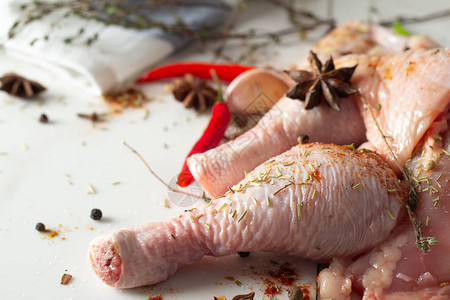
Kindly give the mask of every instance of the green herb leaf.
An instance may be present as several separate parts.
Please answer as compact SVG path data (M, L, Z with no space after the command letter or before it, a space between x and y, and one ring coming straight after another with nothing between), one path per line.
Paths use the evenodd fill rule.
M411 36L411 34L397 21L393 23L392 26L393 29L397 34L405 36Z

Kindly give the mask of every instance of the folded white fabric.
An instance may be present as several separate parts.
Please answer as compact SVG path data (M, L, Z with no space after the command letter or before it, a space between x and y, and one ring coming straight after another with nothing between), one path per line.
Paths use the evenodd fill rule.
M28 2L13 0L0 0L0 29L6 32L0 32L0 43L5 49L7 55L14 56L45 67L84 89L91 94L100 95L128 84L153 65L190 41L190 37L174 34L169 34L159 29L152 29L140 30L128 29L118 26L104 26L102 23L75 17L63 18L56 28L52 28L52 23L61 18L63 11L55 12L40 20L32 22L11 39L7 39L7 31L20 16L19 4ZM228 10L221 9L216 5L208 5L207 2L219 3L224 2L219 0L200 0L207 5L195 5L180 7L173 6L172 9L165 9L149 11L148 16L153 19L171 24L176 21L173 16L181 17L190 28L213 27L220 25L226 18ZM99 31L98 40L88 47L83 41L74 39L70 44L64 42L65 38L75 35L81 27L85 28L85 35ZM44 40L43 36L50 32L48 40ZM146 0L130 0L130 2ZM195 2L198 0L189 0Z

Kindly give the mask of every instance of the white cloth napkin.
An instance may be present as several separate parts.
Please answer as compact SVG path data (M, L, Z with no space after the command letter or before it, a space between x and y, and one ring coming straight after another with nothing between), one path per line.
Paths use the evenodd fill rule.
M56 29L51 29L51 24L62 15L54 12L48 17L34 22L24 28L18 35L11 39L7 39L7 31L20 15L19 5L27 1L7 0L0 0L0 31L0 42L9 56L13 56L42 66L84 89L91 94L100 95L112 90L117 89L131 82L153 65L190 41L188 37L165 33L158 29L139 30L127 29L117 26L105 26L97 22L74 17L64 19ZM210 6L203 7L194 6L177 11L189 26L217 26L225 20L228 11ZM64 38L74 36L81 27L86 27L84 39L76 39L71 44L64 43ZM173 22L173 16L162 11L149 12L151 16L158 19ZM84 44L87 35L100 30L99 39L90 46ZM47 32L51 32L47 41L41 39ZM35 38L39 39L32 45L30 44Z

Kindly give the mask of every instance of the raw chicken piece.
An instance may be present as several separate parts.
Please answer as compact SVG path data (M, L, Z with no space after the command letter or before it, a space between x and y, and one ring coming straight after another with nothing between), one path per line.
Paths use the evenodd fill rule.
M306 133L315 141L327 142L340 144L353 143L357 145L364 140L363 133L366 129L359 119L362 113L367 131L367 137L377 150L395 170L399 170L374 124L370 112L364 109L363 103L354 96L340 101L342 105L341 112L332 111L325 105L306 111L302 102L285 98L279 101L255 127L239 138L204 153L192 156L187 162L193 175L211 197L218 196L230 186L242 178L244 172L252 169L264 160L287 149L295 143L297 134ZM335 62L337 67L358 65L351 81L370 105L375 116L398 158L401 165L410 157L414 147L437 116L446 109L450 101L450 48L440 48L433 50L422 50L408 51L398 54L374 56L362 55L352 55L343 57ZM355 103L360 106L360 114L355 110Z
M450 150L450 131L448 125L450 116L448 112L445 117L434 124L423 141L423 148L416 149L417 155L407 164L412 173L415 179L421 180L418 206L417 211L419 220L423 222L424 236L436 237L438 244L431 247L431 251L423 253L416 247L414 230L409 220L394 230L390 238L367 254L359 258L354 263L341 259L335 259L329 268L322 271L318 278L321 298L347 299L379 299L450 299L450 285L446 286L450 281L450 262L449 258L450 248L450 218L449 214L450 206L450 157L441 150L444 142L444 150ZM433 157L436 166L430 171L423 166L429 166L427 157ZM441 142L439 137L444 138Z
M343 144L349 144L354 143L358 145L365 140L365 131L363 122L356 104L356 96L341 100L341 112L331 110L325 103L311 110L305 110L303 102L286 98L281 99L251 130L231 141L204 153L193 155L187 161L189 168L194 177L210 197L217 197L226 192L228 188L244 178L245 171L250 171L269 158L285 151L297 143L298 134L307 134L312 141L318 141L326 143Z
M421 35L414 35L409 37L397 34L389 29L378 25L369 23L365 21L352 21L338 26L319 41L312 50L316 53L321 60L326 60L331 56L335 59L341 56L352 54L367 54L371 56L380 54L395 53L401 52L407 49L429 49L439 47L439 45L428 37ZM306 58L300 64L300 68L304 68L308 66L308 62Z
M353 21L338 26L321 39L312 50L317 54L322 61L326 61L331 55L335 59L341 56L351 54L367 54L371 55L401 52L407 49L429 49L439 47L439 45L427 37L417 35L408 37L397 34L390 30L384 27L363 21ZM226 100L231 112L250 114L265 112L271 107L289 90L289 86L293 86L294 82L287 76L282 77L278 75L273 71L270 72L263 69L253 69L243 73L234 80L227 88ZM300 69L309 69L309 60L306 55L298 67Z
M343 57L336 62L336 66L353 66L356 62L358 66L352 78L352 82L363 96L372 110L381 130L386 137L401 166L410 158L414 148L438 115L447 110L450 105L450 48L439 48L434 50L424 50L408 51L401 54L386 55L373 57L367 56L351 56ZM367 138L394 170L400 171L385 143L380 132L374 122L372 116L360 100L359 104L367 132Z
M386 239L403 214L404 200L407 194L407 188L404 182L399 181L391 169L375 153L362 150L354 150L344 146L329 145L317 143L297 146L259 166L223 197L218 198L205 207L193 210L164 222L154 223L122 230L101 236L91 242L88 256L94 271L106 284L121 288L127 288L156 283L166 279L182 266L196 262L205 255L222 256L242 251L274 251L325 262L335 256L353 257L366 251Z
M355 97L351 97L342 101L345 105L341 113L329 112L327 107L323 105L310 111L304 109L303 103L293 102L286 98L282 98L266 115L256 126L240 137L206 153L194 155L188 162L191 172L209 196L217 197L226 191L229 187L243 178L245 171L249 171L268 158L283 152L296 144L297 135L301 133L308 134L315 141L339 144L347 144L354 143L358 145L366 140L364 126L354 107ZM422 48L433 48L439 45L424 36L405 37L394 33L388 29L362 21L356 21L343 24L336 28L319 41L314 50L322 60L328 59L331 54L335 58L349 53L368 54L397 52L409 48L413 49ZM298 68L309 68L306 57ZM378 97L377 88L376 86L368 92ZM286 78L286 82L292 85L292 80ZM268 86L272 85L266 80L263 84ZM374 70L369 68L369 73ZM242 80L243 73L239 78ZM362 68L358 66L357 71ZM258 85L258 81L253 84Z

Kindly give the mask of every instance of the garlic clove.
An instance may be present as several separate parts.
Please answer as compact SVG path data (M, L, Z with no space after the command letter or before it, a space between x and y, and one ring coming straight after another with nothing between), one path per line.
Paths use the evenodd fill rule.
M229 108L231 113L247 114L264 113L268 111L289 89L289 87L285 80L279 75L272 71L257 69L253 69L243 73L234 79L227 88L225 96L225 101Z

